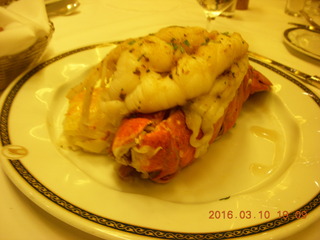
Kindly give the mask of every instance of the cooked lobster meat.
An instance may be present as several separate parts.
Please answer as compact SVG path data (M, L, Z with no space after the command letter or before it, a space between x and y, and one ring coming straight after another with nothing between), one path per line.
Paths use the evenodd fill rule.
M111 50L103 60L91 70L86 79L68 92L69 107L64 120L64 135L71 148L99 154L109 154L121 165L120 172L121 177L137 174L156 182L162 183L167 182L182 169L206 153L210 144L234 125L243 104L252 93L270 90L271 82L250 66L247 54L249 46L238 33L220 33L216 31L209 32L199 27L167 27L154 34L124 41Z
M122 165L119 170L120 175L125 178L138 172L143 177L159 183L163 183L167 182L183 168L192 163L195 159L196 148L190 144L190 140L192 132L188 127L186 123L185 115L181 107L171 109L149 114L133 114L123 119L121 124L115 136L112 146L112 152L118 162ZM243 104L251 94L262 91L270 90L271 82L257 71L250 67L235 96L226 109L223 115L213 126L214 130L209 143L211 143L234 126ZM203 136L202 130L197 133L197 138L201 139Z

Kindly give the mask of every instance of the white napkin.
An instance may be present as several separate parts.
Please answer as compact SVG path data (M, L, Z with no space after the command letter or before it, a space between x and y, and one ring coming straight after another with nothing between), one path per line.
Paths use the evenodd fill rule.
M32 45L39 37L42 37L48 34L50 30L48 19L45 7L43 0L20 0L16 1L12 1L8 6L0 6L0 57L15 54L20 52L26 49Z

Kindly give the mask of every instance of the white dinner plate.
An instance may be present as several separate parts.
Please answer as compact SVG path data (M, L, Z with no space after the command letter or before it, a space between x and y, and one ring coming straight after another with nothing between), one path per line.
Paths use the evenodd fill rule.
M1 161L3 169L19 189L38 205L61 220L91 234L108 239L141 239L145 237L167 239L227 239L231 238L260 239L283 237L310 224L319 217L320 183L320 153L319 149L320 135L320 100L312 91L289 76L251 57L251 64L269 78L273 84L272 91L254 95L245 104L235 127L212 145L206 155L181 171L172 181L166 184L158 184L138 179L127 182L120 180L116 172L114 161L109 157L68 150L61 147L62 123L68 102L65 96L69 89L84 79L89 69L103 59L116 44L109 43L77 49L55 57L41 64L19 78L3 94L1 102Z
M299 28L289 28L291 29L287 29L284 33L284 40L286 44L287 44L294 49L304 54L314 58L320 60L320 32L316 32L305 29Z

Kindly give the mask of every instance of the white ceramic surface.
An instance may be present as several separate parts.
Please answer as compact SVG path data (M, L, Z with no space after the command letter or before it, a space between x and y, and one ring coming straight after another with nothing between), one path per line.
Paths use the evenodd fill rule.
M87 232L106 239L140 239L141 235L177 239L184 239L201 235L203 239L218 237L224 239L235 236L244 237L248 239L261 239L283 237L315 221L319 213L319 175L320 167L318 149L314 143L320 141L320 102L318 97L309 89L287 76L254 62L251 64L265 74L274 84L272 92L259 94L253 97L246 103L235 128L211 146L207 155L182 171L171 183L161 185L139 180L132 182L123 182L117 177L112 159L66 150L60 147L61 124L67 105L65 94L71 87L84 78L89 68L100 61L113 46L106 45L98 47L91 46L71 51L47 61L16 81L2 99L1 127L1 136L4 146L1 151L1 160L6 173L22 192L38 205L61 220ZM19 108L27 99L29 108ZM289 213L288 217L278 218Z

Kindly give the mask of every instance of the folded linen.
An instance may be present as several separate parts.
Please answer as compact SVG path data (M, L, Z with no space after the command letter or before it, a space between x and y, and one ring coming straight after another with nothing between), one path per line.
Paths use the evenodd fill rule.
M16 1L5 1L7 2L0 1L0 47L0 57L5 56L16 54L28 48L34 44L38 39L48 35L50 31L50 27L44 3L42 0L20 0Z

